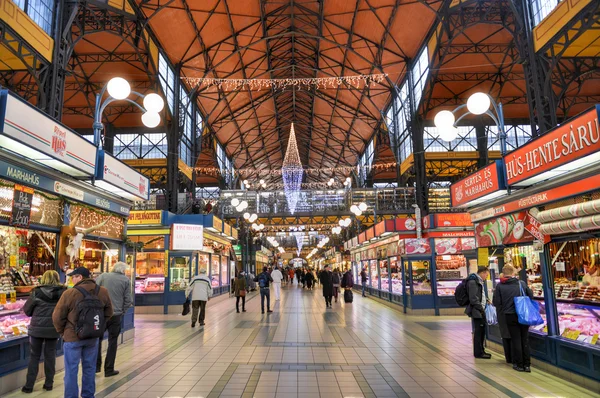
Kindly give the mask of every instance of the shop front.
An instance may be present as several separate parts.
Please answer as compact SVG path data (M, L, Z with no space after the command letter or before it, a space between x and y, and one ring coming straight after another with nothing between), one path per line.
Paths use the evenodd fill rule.
M544 324L530 328L530 344L533 357L562 368L600 381L600 295L599 247L600 231L600 133L598 126L598 109L594 108L506 156L506 180L512 191L510 195L471 210L471 217L475 224L477 246L488 248L488 261L497 273L504 264L512 263L519 271L519 278L527 281L540 305ZM500 334L496 327L489 329L490 340L500 343Z
M223 222L212 215L176 215L163 211L132 211L129 218L127 234L128 238L128 261L135 267L136 309L139 313L167 313L180 311L185 298L185 291L191 278L198 274L201 269L206 270L215 296L228 292L232 273L231 254L232 229L230 225L226 236Z
M22 383L29 353L27 333L29 319L21 310L30 292L39 283L39 279L47 270L57 270L63 283L71 284L67 274L69 269L82 266L88 268L95 277L104 272L108 272L117 261L124 260L124 246L125 222L131 203L128 199L82 181L95 180L97 164L97 148L66 127L52 120L27 103L6 91L0 91L0 248L0 352L0 395L15 383ZM123 319L123 339L133 338L133 309ZM135 191L138 199L147 198L147 179ZM58 343L58 356L62 355L62 343ZM57 366L63 365L60 357ZM140 176L132 170L136 178Z

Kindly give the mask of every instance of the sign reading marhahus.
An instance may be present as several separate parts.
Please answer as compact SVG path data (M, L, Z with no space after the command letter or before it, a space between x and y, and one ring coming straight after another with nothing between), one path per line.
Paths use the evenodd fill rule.
M483 168L463 179L451 185L451 198L453 207L460 207L468 205L474 205L501 195L505 193L505 185L501 166L501 162L497 161Z
M129 215L128 221L128 225L160 225L162 222L162 217L163 211L159 210L152 210L148 211L131 211Z
M508 185L527 186L584 166L600 159L600 129L598 119L598 105L596 107L580 115L512 152L504 158L506 169Z
M96 170L96 158L97 148L91 143L65 126L57 122L44 114L31 105L5 90L0 90L0 146L17 154L74 177L92 177Z
M172 224L171 230L170 241L170 250L203 250L203 236L204 228L202 225L188 224Z

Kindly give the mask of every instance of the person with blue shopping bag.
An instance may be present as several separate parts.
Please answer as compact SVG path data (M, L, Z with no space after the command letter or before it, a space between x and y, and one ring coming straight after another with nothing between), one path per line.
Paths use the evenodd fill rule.
M533 300L533 295L532 291L526 284L515 277L515 268L510 265L505 265L502 270L503 276L500 283L496 287L493 298L493 303L496 307L498 312L498 319L505 352L506 361L513 364L513 369L520 372L530 372L529 325L520 324L515 303L515 298L525 295L529 298Z
M466 286L469 300L465 312L471 319L473 332L473 352L475 358L490 359L492 355L484 351L485 338L487 322L486 317L485 308L489 300L487 297L487 290L485 286L486 281L489 275L489 268L485 266L479 266L476 274L471 274L468 278Z

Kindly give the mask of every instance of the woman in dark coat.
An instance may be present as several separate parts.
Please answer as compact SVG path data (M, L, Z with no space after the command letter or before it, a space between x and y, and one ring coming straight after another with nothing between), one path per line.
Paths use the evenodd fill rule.
M311 271L309 270L307 270L304 277L305 279L306 285L308 290L312 290L313 285L314 277Z
M240 313L239 307L240 297L242 301L242 312L246 312L245 307L246 296L248 288L247 282L243 272L240 272L237 279L235 279L234 284L234 294L236 298L236 313Z
M56 352L56 347L59 335L53 324L52 317L55 307L66 287L60 284L59 274L53 270L49 270L44 273L41 279L41 285L33 290L23 308L24 313L31 318L30 324L28 328L28 332L30 343L30 355L25 387L22 388L22 392L27 393L33 392L33 388L38 374L40 359L43 347L44 360L45 382L43 386L44 391L52 391L55 372Z
M327 308L331 308L332 302L333 290L333 280L332 273L329 266L327 264L324 269L320 274L320 280L322 287L323 291L323 295L325 299Z

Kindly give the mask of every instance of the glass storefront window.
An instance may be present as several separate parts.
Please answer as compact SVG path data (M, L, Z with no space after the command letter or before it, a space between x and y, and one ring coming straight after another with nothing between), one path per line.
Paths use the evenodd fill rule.
M203 253L199 253L198 258L199 259L198 264L198 272L201 270L205 270L208 274L209 270L209 266L210 256L211 255Z
M136 263L135 267L136 271L135 292L137 294L152 293L162 293L164 290L165 268L165 252L141 252L136 254Z
M453 296L456 288L464 278L468 276L467 262L465 256L461 255L444 255L440 256L436 256L436 270L437 292L437 296Z
M427 295L432 294L431 282L430 275L430 261L419 261L411 260L412 270L412 278L413 290L415 295Z
M190 259L187 255L182 257L171 257L170 260L171 263L169 272L170 274L170 291L180 291L185 290L187 286L190 279Z
M398 295L402 295L402 278L400 265L397 257L391 257L389 260L390 271L391 275L391 285L392 293Z
M214 287L218 287L220 286L219 282L220 274L220 256L214 254L210 257L212 257L211 262L211 274L210 272L211 280L211 284L214 289Z
M372 288L379 289L379 276L377 270L377 260L372 260L369 262L370 266L370 278L371 286Z
M380 260L379 264L380 268L381 286L381 290L384 291L389 291L390 289L389 283L388 264L388 260Z
M221 259L221 286L225 286L231 284L228 280L228 267L229 257L222 256Z

